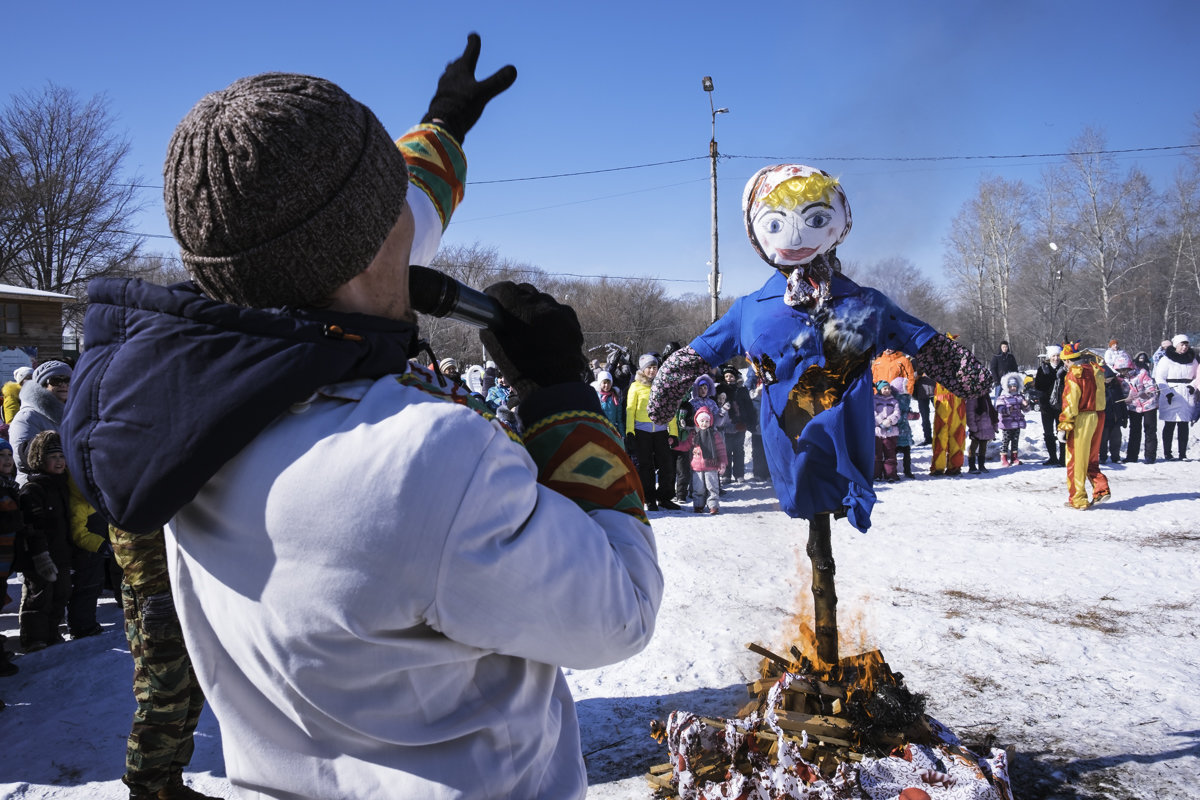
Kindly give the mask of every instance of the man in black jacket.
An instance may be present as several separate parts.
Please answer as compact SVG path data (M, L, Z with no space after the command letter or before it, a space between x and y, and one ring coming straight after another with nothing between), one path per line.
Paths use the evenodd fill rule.
M1056 390L1056 386L1061 386L1061 381L1066 369L1060 358L1061 346L1051 345L1046 348L1043 362L1039 367L1034 377L1033 385L1037 393L1042 422L1044 439L1049 457L1041 463L1045 465L1063 465L1064 461L1063 445L1056 440L1057 418L1061 411L1061 388Z
M999 395L1003 378L1006 374L1017 371L1018 367L1016 359L1009 351L1009 345L1008 341L1001 341L998 352L993 356L990 366L990 370L993 377L994 394Z

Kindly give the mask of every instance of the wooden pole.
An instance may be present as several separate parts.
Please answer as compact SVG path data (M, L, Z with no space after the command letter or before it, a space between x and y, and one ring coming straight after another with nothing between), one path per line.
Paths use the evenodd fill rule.
M814 626L818 659L827 667L835 666L839 662L835 580L835 564L831 546L830 513L818 513L810 522L809 537L806 550L810 559L812 575L812 592L814 600Z

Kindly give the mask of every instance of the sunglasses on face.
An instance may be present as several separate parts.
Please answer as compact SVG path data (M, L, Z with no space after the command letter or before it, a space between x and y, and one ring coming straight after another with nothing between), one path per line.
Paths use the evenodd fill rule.
M69 377L59 376L55 376L48 379L47 384L53 387L68 386L71 380Z

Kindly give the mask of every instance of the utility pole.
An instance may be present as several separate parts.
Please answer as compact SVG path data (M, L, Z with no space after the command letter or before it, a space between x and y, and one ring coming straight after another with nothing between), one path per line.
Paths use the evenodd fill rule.
M711 271L709 275L709 284L711 299L711 322L715 322L719 316L718 307L720 284L718 249L717 173L718 146L715 137L715 120L717 114L728 113L729 108L715 108L712 100L713 84L710 75L702 78L702 88L708 95L712 121L712 128L710 140L711 212Z

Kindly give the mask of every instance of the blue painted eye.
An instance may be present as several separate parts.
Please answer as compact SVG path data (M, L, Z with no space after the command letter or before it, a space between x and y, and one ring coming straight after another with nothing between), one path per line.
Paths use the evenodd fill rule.
M768 220L765 226L767 233L775 234L781 232L783 229L783 223L781 219L777 218Z
M806 225L813 228L819 229L828 226L832 220L833 216L830 212L821 211L813 214L806 218Z

